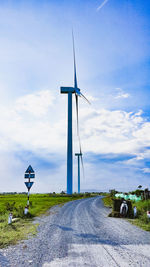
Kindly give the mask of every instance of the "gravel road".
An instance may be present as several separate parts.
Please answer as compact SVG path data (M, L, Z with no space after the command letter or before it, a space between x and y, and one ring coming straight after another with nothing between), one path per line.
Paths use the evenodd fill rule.
M142 230L132 225L125 220L121 219L107 217L110 209L104 208L101 197L95 197L66 203L63 207L55 207L50 210L50 214L36 219L36 222L39 222L38 233L36 237L23 241L15 246L0 250L0 266L3 267L26 267L30 266L39 267L84 267L100 267L135 266L150 267L150 233Z

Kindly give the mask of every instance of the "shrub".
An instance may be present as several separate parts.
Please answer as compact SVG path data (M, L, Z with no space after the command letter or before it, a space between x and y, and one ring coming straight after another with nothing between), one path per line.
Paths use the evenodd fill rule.
M30 207L33 207L33 204L31 200L30 203Z
M2 223L6 221L6 213L5 215L1 215L0 218L0 223Z
M67 194L63 191L62 190L60 194L63 195Z
M91 193L87 192L85 192L85 196L88 197L92 196L91 195Z
M140 214L139 218L142 222L148 224L150 221L150 219L148 218L146 213L145 213L141 215Z
M16 206L13 213L13 217L17 217L22 218L24 217L24 207L20 205L17 207Z
M8 211L12 212L14 210L15 206L15 202L9 203L11 202L6 202L5 205L5 209Z

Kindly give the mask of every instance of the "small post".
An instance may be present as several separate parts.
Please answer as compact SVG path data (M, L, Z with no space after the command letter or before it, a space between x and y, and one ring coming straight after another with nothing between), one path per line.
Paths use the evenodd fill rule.
M28 188L28 197L27 204L29 207L29 192L30 190Z
M32 187L28 187L28 195L27 206L29 206L29 202L30 188ZM30 186L30 178L31 170L29 170L29 174L28 183Z
M147 211L147 217L150 221L150 211Z
M137 209L135 205L133 208L134 219L135 218L137 217Z
M24 210L24 214L27 215L28 213L28 206L26 206Z
M8 224L11 224L12 223L12 219L13 215L14 214L10 213L8 219Z

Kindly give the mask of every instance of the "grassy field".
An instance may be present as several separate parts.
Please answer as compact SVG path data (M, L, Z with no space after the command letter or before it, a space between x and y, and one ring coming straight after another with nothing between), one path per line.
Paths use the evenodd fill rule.
M7 246L11 244L16 244L18 240L24 239L30 234L35 235L37 226L32 224L32 221L35 216L38 216L46 212L50 208L55 205L63 204L69 201L75 200L80 198L89 197L92 195L88 194L81 195L75 194L71 196L57 194L30 194L30 204L29 213L27 217L24 214L24 208L27 202L27 195L19 194L13 195L7 194L9 195L0 195L0 248ZM19 218L18 221L14 222L10 225L8 225L8 217L10 212L14 213L13 214L13 218Z

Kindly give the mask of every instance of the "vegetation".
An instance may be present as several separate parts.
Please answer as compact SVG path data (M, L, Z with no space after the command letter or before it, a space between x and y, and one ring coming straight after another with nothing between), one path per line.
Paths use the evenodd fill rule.
M106 196L102 199L104 204L107 208L108 207L113 208L113 198L116 196L114 195L118 192L114 189L109 191L111 192L109 193L102 193L103 196Z
M132 206L136 206L137 208L137 218L133 220L130 220L132 223L138 226L147 231L150 231L150 220L147 216L147 211L150 211L150 199L148 200L140 201L132 204Z
M107 195L102 199L105 206L108 207L112 208L113 207L113 203L112 198L110 195Z
M132 201L127 201L127 202L129 209L129 213L128 218L129 216L129 221L133 224L147 231L150 231L150 220L147 216L147 211L150 211L150 199L146 200L144 200L136 202ZM119 209L120 211L120 205L122 201L121 199L116 199L112 193L112 191L109 195L108 193L107 196L103 198L104 205L108 207L112 207L112 212L108 215L110 216L117 217L121 217L120 214ZM137 210L137 214L136 218L134 218L133 213L133 207L136 206ZM136 191L140 192L139 188L138 190L132 192L135 194ZM138 187L140 188L140 186Z
M30 234L35 235L37 226L32 224L32 218L40 215L44 213L53 206L63 204L66 202L78 199L93 196L89 193L83 194L78 194L76 193L71 196L66 195L63 191L61 194L57 194L54 192L51 194L30 194L30 206L28 215L24 215L24 209L26 205L27 201L27 194L1 194L0 197L0 248L4 247L11 244L16 244L17 241L26 238ZM8 224L8 217L10 212L14 213L13 214L13 218L19 218L18 220L9 225Z

